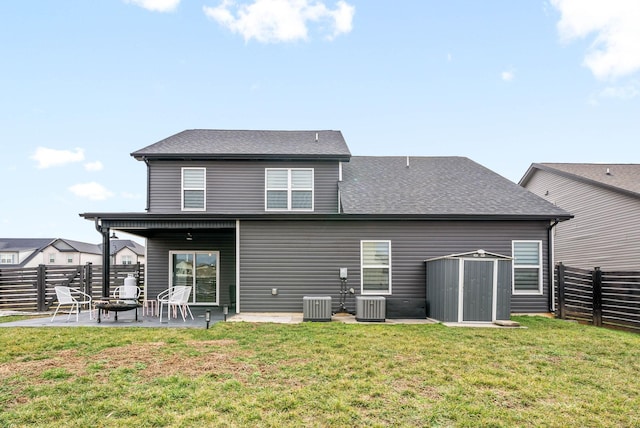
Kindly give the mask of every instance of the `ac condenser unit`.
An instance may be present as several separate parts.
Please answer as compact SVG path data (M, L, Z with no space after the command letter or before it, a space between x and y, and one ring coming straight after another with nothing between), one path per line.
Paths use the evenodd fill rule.
M384 322L386 317L386 307L385 298L381 296L356 296L356 321L375 322Z
M315 321L326 322L331 321L332 309L331 296L303 296L303 321Z

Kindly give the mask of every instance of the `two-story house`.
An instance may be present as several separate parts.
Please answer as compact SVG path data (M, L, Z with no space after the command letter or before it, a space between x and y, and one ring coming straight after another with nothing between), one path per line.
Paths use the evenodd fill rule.
M520 181L520 185L552 203L572 213L576 217L569 222L559 225L555 231L555 261L575 268L592 269L596 266L608 271L640 271L640 164L554 163L533 163Z
M85 213L80 215L94 221L107 246L110 230L119 230L147 238L146 295L152 297L172 285L193 285L192 305L233 305L236 312L301 312L304 295L332 295L336 310L340 289L339 268L346 268L348 286L357 295L385 296L388 317L425 317L429 312L425 284L427 259L479 249L514 257L511 308L513 312L549 312L551 272L549 253L553 225L571 217L569 213L465 157L390 157L352 156L340 131L266 131L186 130L131 154L147 166L147 209L139 213Z

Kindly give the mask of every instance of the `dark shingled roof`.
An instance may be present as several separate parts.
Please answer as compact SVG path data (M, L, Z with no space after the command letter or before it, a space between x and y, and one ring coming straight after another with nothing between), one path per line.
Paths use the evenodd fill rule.
M198 129L183 131L130 154L137 159L268 159L322 159L349 160L350 153L341 132L328 130L320 131L282 131L260 130L219 130Z
M343 213L349 214L389 214L451 216L525 216L567 219L572 215L503 177L465 157L409 157L409 166L407 166L407 157L384 157L354 156L349 163L343 164L343 181L340 186Z
M524 187L531 178L536 169L547 171L579 181L614 190L635 196L640 196L640 164L621 164L567 163L533 163L520 181L520 184Z

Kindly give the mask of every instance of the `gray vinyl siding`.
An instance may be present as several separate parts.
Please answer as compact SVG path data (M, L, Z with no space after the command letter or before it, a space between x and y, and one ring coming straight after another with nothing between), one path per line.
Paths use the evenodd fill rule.
M263 161L226 160L222 161L150 161L149 166L150 181L149 196L149 213L181 213L181 167L206 167L206 212L220 214L244 214L265 213L265 168L314 168L314 213L337 213L338 162L280 161Z
M425 299L425 259L482 249L499 254L511 255L512 240L539 240L543 241L544 273L544 295L519 295L511 297L512 312L548 312L547 222L488 222L474 221L462 222L406 221L302 221L242 221L240 229L240 308L242 312L261 311L302 312L302 297L310 294L332 296L335 311L339 300L339 268L348 267L348 288L353 288L360 295L360 240L391 240L392 254L392 295L386 298L408 298ZM354 310L354 297L347 299L347 306ZM278 295L271 295L272 288L278 288Z
M545 171L537 170L527 184L527 189L573 214L574 218L556 225L555 238L555 262L562 262L566 265L586 269L600 267L604 270L640 270L640 199L590 184L578 181Z
M150 298L154 298L162 291L166 290L169 285L169 251L187 251L202 250L219 251L220 305L230 304L229 286L235 286L236 277L235 272L236 260L235 241L236 237L235 229L218 229L205 231L194 231L192 241L186 241L184 232L163 232L155 234L147 239L146 280L147 294Z

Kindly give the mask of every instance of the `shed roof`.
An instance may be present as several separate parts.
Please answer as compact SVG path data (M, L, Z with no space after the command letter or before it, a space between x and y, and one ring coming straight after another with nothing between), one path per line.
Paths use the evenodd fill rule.
M459 215L470 216L522 216L567 219L571 217L569 213L479 164L465 157L382 157L354 156L349 163L343 165L343 180L340 184L342 211L347 214Z
M578 181L583 182L640 197L640 164L616 164L594 163L533 163L518 184L524 187L532 177L536 170L542 170L551 172Z
M468 257L477 257L479 260L484 259L490 260L495 259L513 260L513 257L490 252L480 249L477 250L463 253L452 254L434 258L425 260L425 262L429 262L434 261L445 259L456 259Z
M340 131L325 130L313 131L240 130L191 129L183 131L130 154L138 160L147 159L299 159L336 159L348 161L350 152Z

